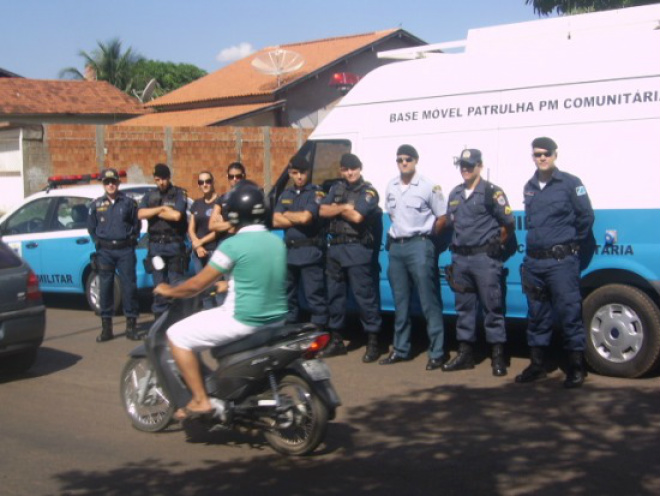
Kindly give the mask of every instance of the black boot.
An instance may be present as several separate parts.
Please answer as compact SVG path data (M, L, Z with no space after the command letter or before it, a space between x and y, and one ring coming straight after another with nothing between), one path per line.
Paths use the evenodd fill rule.
M502 343L498 343L492 345L492 359L491 363L493 376L501 377L507 375L506 361L504 351L504 346Z
M362 358L363 363L371 363L377 360L381 355L378 343L378 335L375 333L368 333L368 340L365 353Z
M569 359L566 377L564 383L564 387L569 389L581 387L587 374L584 366L583 357L583 353L580 351L571 351L569 355Z
M102 320L102 330L100 335L95 339L98 343L108 341L113 339L112 319L108 317L104 317L100 320Z
M347 354L347 350L343 342L342 336L337 332L332 332L331 336L331 340L327 346L321 351L316 355L320 358L328 358L334 356L345 355Z
M126 322L126 328L125 335L127 339L135 341L140 339L140 336L136 328L136 317L127 317Z
M472 344L467 342L460 342L458 354L452 359L442 366L442 370L447 372L454 371L472 369L475 367Z
M547 375L544 363L544 349L541 347L530 347L530 358L531 362L529 366L524 369L521 374L517 375L515 379L515 383L526 383L533 382L537 380L545 378Z

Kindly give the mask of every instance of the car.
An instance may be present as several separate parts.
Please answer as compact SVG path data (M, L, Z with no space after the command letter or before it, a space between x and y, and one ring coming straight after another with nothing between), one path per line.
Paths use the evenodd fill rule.
M42 292L48 293L84 294L90 307L98 313L100 308L99 276L91 269L90 256L96 249L87 230L87 219L90 203L105 193L101 184L78 185L79 182L91 182L90 175L80 176L65 176L49 178L49 188L28 197L18 206L0 218L0 237L16 254L28 263L36 275ZM153 288L153 278L145 270L143 261L147 255L146 222L142 222L142 233L136 249L137 261L136 271L138 290ZM154 189L156 185L136 184L122 184L119 189L139 202L144 194ZM116 276L114 288L114 311L118 312L121 306L121 287ZM61 185L75 184L66 188Z
M8 245L0 241L0 372L20 373L29 369L35 361L37 356L37 351L44 338L46 323L46 311L43 301L37 277L28 264L14 253Z

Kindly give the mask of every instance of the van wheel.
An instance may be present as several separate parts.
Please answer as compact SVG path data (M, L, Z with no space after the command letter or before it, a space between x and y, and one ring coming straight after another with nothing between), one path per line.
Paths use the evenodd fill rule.
M639 377L652 370L660 355L660 310L646 294L635 287L619 284L610 284L597 289L585 299L583 307L584 322L587 331L586 358L590 366L597 372L604 375L631 378Z
M100 313L100 278L96 272L91 271L87 277L85 287L85 295L89 306L98 316ZM113 310L114 314L118 314L121 308L121 288L118 276L115 276L114 281L114 308Z

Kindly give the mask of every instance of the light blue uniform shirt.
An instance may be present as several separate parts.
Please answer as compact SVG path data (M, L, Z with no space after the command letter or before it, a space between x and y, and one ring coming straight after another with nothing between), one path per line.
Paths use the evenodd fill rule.
M434 184L416 172L411 181L407 187L401 182L400 175L390 181L386 189L385 204L386 209L391 219L391 226L388 232L392 238L404 238L419 235L426 235L431 234L436 219L446 213L446 202L440 186Z

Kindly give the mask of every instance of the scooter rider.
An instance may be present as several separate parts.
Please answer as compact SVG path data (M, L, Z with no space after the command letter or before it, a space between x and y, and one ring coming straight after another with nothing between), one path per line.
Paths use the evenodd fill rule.
M176 416L179 420L215 413L205 389L197 353L203 350L232 342L250 334L258 327L283 324L288 310L286 295L286 247L281 239L265 228L266 212L263 194L256 184L242 180L231 193L227 202L227 216L237 230L236 235L227 239L216 249L207 265L197 275L174 287L164 283L158 285L154 290L154 294L166 298L187 298L198 294L211 285L223 274L233 275L229 289L230 293L222 306L197 313L182 320L172 326L167 333L173 356L180 371L192 394L190 403L177 411Z

